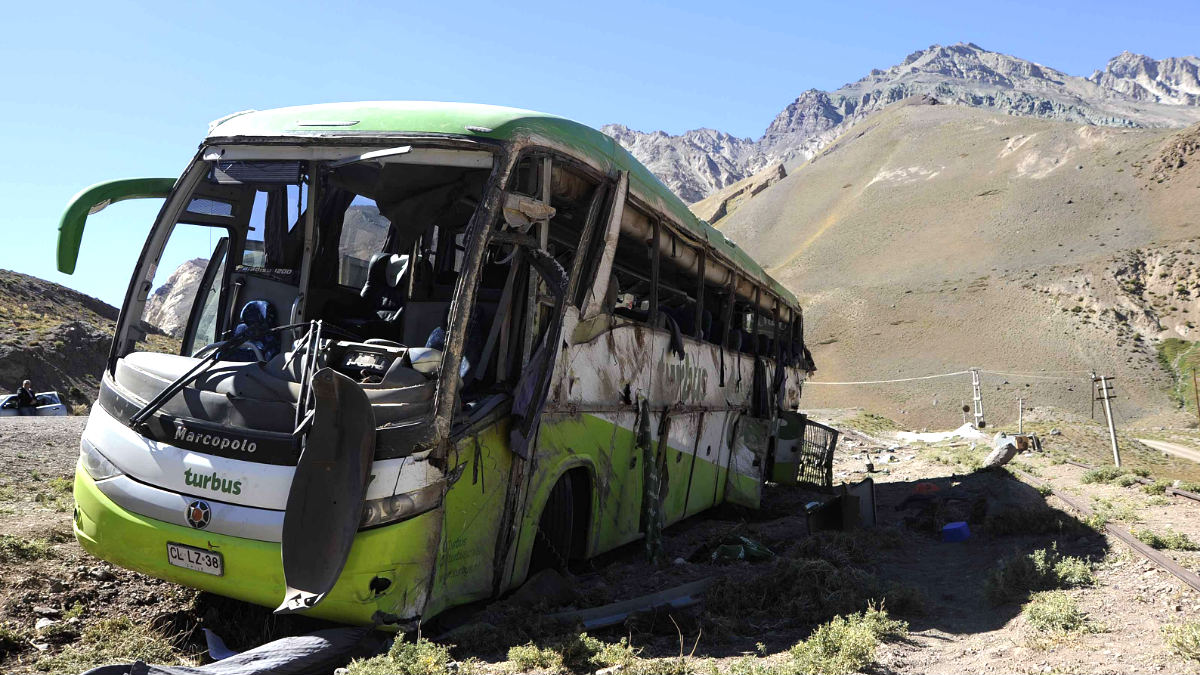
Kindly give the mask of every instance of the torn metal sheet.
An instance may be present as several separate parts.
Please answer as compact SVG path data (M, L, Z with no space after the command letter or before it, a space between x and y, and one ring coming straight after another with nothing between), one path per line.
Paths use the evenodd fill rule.
M658 608L682 609L700 603L704 591L712 582L713 578L706 578L645 596L593 608L563 612L548 615L545 619L550 622L575 622L585 630L592 630L618 624L633 614Z
M362 517L363 503L375 447L375 419L369 400L357 383L329 368L323 368L312 377L315 417L311 428L304 436L303 447L289 493L282 534L282 559L286 588L284 600L275 613L288 613L306 610L318 604L334 586L344 566Z

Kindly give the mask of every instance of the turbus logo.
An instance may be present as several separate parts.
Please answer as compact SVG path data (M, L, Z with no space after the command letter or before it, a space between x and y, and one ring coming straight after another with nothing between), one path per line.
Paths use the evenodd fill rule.
M207 503L201 500L197 500L190 503L187 507L185 513L185 518L189 525L197 529L202 529L208 526L211 519L211 508Z
M215 472L210 474L194 472L190 469L185 469L185 481L188 486L196 487L238 495L241 493L242 482L223 478Z
M677 363L666 363L666 377L669 382L678 384L679 390L679 400L684 401L691 399L704 399L707 392L707 380L708 372L704 369L697 366L693 357L689 354L681 361Z

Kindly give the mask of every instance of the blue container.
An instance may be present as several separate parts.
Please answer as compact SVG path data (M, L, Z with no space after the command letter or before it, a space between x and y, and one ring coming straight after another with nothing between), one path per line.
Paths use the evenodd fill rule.
M952 543L966 541L970 536L970 531L967 523L961 521L946 524L942 529L942 541Z

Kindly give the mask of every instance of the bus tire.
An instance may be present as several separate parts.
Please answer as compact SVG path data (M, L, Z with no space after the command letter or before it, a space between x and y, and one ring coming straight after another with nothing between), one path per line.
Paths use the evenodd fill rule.
M555 485L540 516L535 536L530 566L530 573L546 569L567 570L572 548L574 521L574 496L570 477L563 475Z

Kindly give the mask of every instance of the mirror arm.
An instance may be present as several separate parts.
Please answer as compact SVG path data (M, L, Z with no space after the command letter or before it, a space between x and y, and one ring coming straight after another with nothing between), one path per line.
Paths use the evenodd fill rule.
M130 199L165 198L174 186L176 178L136 178L107 181L85 188L71 199L60 220L57 254L57 268L63 273L72 274L75 268L87 216L99 211L113 203Z

